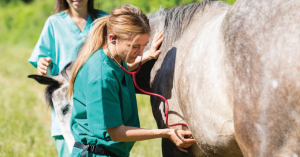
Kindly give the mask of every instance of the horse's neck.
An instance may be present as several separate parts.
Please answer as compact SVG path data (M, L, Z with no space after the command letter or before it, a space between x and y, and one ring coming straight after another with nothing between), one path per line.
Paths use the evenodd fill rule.
M227 3L221 2L216 2L212 3L204 9L200 9L195 12L192 18L188 24L189 26L185 28L185 29L182 34L181 37L177 38L173 43L169 43L163 44L161 49L162 51L158 59L152 69L151 74L151 82L153 82L154 77L156 73L161 67L168 53L170 53L174 52L174 48L176 49L178 46L183 45L187 45L195 43L199 38L199 33L197 35L197 33L204 29L210 29L210 32L213 28L214 30L213 23L215 22L222 23L223 20L226 13L230 7ZM186 55L190 55L185 51L179 51L181 52L176 51L175 53L185 53ZM161 20L165 20L165 17L161 17ZM210 34L205 34L204 39L205 37ZM184 38L182 41L182 36L186 36ZM167 29L173 29L171 28L164 28ZM174 31L179 31L177 30L171 30ZM170 46L165 46L167 45L172 45ZM186 34L190 34L191 35L186 35ZM159 26L159 28L161 27L163 26ZM187 49L190 47L186 47ZM168 36L168 34L165 35Z
M161 92L170 99L177 99L176 101L171 100L170 110L177 110L173 108L179 107L185 120L191 128L196 128L200 129L199 133L203 133L207 136L202 136L194 132L199 141L204 141L214 146L214 140L219 134L226 135L233 135L232 112L232 100L228 92L233 91L230 87L230 76L231 72L227 69L225 49L225 45L223 39L222 24L226 14L230 6L222 2L215 2L205 8L203 12L200 11L196 12L186 28L180 38L164 51L160 55L151 72L151 81L153 84L153 91ZM218 117L210 117L210 114L203 113L211 113L211 115L218 115ZM200 119L196 123L194 119ZM173 105L177 102L179 104ZM217 110L221 108L223 110Z

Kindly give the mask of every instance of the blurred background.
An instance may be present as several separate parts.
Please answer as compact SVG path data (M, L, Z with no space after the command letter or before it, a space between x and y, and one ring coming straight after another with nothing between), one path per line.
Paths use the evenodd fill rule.
M26 77L30 74L36 74L36 69L28 63L28 60L41 32L46 19L51 15L55 4L55 0L0 0L0 157L53 157L58 155L55 146L54 141L50 134L51 116L51 108L46 106L43 95L45 86L39 84L32 80ZM97 8L106 12L110 12L110 10L123 4L131 4L140 7L144 13L149 13L157 11L161 7L171 7L182 4L190 4L198 0L105 0L95 0L95 4ZM161 157L161 146L160 139L137 142L131 152L131 157ZM149 96L137 95L141 125L144 128L157 128L155 121L153 117L150 103ZM236 0L223 0L232 5Z

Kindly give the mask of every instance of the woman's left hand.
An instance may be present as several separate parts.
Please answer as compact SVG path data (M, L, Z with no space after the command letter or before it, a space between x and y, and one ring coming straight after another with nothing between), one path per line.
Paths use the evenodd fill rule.
M149 60L153 59L157 59L159 55L161 52L161 50L157 50L158 48L161 44L164 38L163 34L163 30L158 30L160 31L156 31L155 35L152 41L151 46L148 52L148 56Z

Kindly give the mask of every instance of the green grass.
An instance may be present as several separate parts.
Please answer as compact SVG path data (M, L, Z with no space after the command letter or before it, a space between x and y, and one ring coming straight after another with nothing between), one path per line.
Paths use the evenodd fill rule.
M0 148L0 156L10 157L15 156L56 156L56 151L54 143L50 135L50 126L51 122L50 109L47 109L43 99L43 91L44 87L27 78L27 74L35 73L35 69L30 66L27 60L32 50L25 47L6 45L0 45L0 109L0 135L1 139Z
M51 110L45 104L43 96L44 87L33 80L27 78L27 75L36 73L36 69L31 66L27 61L33 49L24 46L8 45L0 44L0 109L0 157L50 157L57 156L56 150L53 139L50 134L51 118ZM153 157L157 157L161 156L160 138L152 140L137 142L131 152L131 157L138 157L142 156ZM152 113L148 96L137 95L137 97L141 127L146 128L157 128Z

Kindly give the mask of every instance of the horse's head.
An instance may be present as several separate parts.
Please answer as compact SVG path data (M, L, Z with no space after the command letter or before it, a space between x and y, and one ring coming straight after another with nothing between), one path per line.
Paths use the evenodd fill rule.
M73 103L72 101L68 99L67 93L69 85L69 81L71 72L72 65L71 63L67 65L66 65L64 69L56 76L48 76L34 75L30 75L27 77L35 79L38 83L46 85L48 85L45 90L45 96L47 104L55 109L57 119L63 135L67 143L70 153L72 150L72 148L75 142L70 130L70 120Z
M33 75L29 75L28 78L32 78L36 80L39 83L44 85L48 85L45 90L45 94L46 102L49 106L54 107L55 110L58 117L59 118L64 118L65 116L69 117L71 112L72 105L72 101L68 100L67 94L69 83L71 67L69 63L62 71L62 72L55 76L49 76Z

